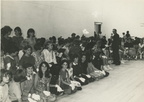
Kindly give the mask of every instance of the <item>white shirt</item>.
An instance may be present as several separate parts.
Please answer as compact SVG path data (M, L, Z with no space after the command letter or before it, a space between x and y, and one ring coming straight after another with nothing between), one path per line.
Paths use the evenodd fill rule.
M47 63L51 63L54 62L52 63L57 64L55 52L53 51L50 52L46 49L45 48L42 52L42 54L44 55L44 59Z

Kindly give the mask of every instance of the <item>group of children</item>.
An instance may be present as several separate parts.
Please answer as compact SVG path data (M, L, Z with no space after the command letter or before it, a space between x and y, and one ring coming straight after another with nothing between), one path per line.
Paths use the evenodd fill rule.
M109 61L112 55L110 48L111 44L109 39L108 43L105 38L100 38L90 37L88 38L84 36L80 37L74 33L69 38L65 39L59 36L58 41L55 36L48 38L50 39L40 38L36 38L35 34L35 30L31 28L27 30L27 37L25 40L22 36L22 32L20 27L17 27L14 29L15 35L14 37L9 37L12 31L12 29L8 26L6 26L1 29L1 60L0 83L0 102L52 102L56 101L57 97L64 94L71 94L77 92L78 90L82 90L82 86L103 78L109 75L108 71L113 69L109 65ZM120 51L123 52L125 51Z

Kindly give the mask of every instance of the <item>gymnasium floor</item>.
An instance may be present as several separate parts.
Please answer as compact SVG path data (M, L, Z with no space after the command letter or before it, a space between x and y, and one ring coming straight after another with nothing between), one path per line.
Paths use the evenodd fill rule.
M83 90L78 92L71 95L66 95L58 97L58 98L57 102L144 102L144 60L140 60L136 61L126 61L126 63L119 66L112 65L110 66L114 69L111 71L110 72L110 76L101 80L97 81L96 81L85 86L83 86Z

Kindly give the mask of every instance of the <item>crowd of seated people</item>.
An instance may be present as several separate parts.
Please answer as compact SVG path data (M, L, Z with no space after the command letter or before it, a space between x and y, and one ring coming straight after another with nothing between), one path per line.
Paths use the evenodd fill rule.
M22 31L20 27L17 27L14 29L15 35L14 37L10 37L11 31L12 33L12 28L8 26L4 26L1 30L1 49L0 84L0 102L52 102L56 101L58 96L65 94L69 95L75 93L80 90L84 90L82 86L109 76L109 71L113 69L110 66L112 59L113 53L112 46L113 36L107 40L105 36L101 38L90 37L80 36L73 33L70 35L72 36L65 39L63 37L59 37L58 40L55 36L48 38L37 38L35 35L35 30L32 28L28 29L27 33L27 37L25 40L23 37ZM128 57L133 57L136 59L144 59L144 39L138 38L132 39L128 31L126 35L119 39L119 47L120 45L119 53L121 62Z

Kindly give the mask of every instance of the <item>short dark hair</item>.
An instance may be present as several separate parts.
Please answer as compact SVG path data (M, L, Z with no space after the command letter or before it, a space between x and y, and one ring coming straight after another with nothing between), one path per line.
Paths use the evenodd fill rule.
M27 38L31 37L30 36L29 32L30 33L34 33L33 37L35 37L35 30L33 28L29 28L31 29L28 29L27 34Z
M61 62L61 66L62 68L62 64L66 62L68 65L67 69L68 67L69 69L69 61L67 60L62 60Z
M41 44L37 43L34 45L34 48L36 51L41 50L42 46L41 48Z
M30 68L28 67L32 67L34 70L34 66L30 63L25 63L25 65L24 63L22 67L25 69Z
M12 31L12 28L9 26L4 26L1 30L2 37L3 35L4 37L7 33Z
M23 49L26 50L30 48L32 52L32 47L30 45L26 45L26 47L25 45Z
M75 58L79 58L78 54L74 54L72 58L72 60L73 62Z
M22 82L26 80L26 75L24 74L24 70L22 69L18 69L18 71L17 69L13 78L15 82Z
M1 69L0 72L0 84L3 80L3 77L8 76L9 76L10 79L11 77L11 72L10 71L5 69Z
M16 30L20 32L21 33L19 33L21 37L22 33L22 32L20 27L17 27L13 30L16 31Z

